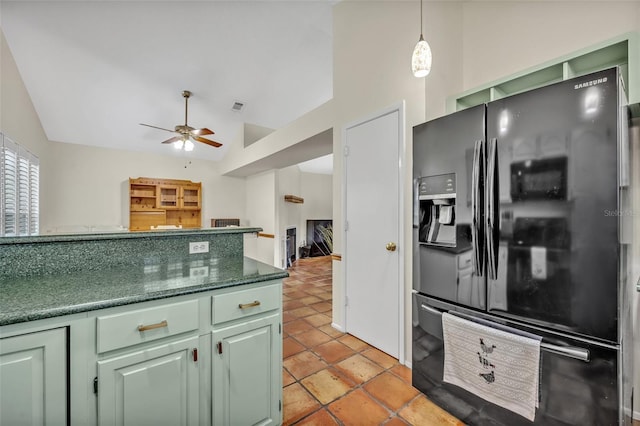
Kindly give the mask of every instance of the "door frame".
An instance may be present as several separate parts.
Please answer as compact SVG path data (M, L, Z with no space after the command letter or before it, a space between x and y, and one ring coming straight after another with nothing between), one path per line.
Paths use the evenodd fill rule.
M398 236L398 242L397 246L398 260L398 300L399 304L398 315L398 360L400 364L406 365L405 352L405 325L404 321L405 315L405 260L404 251L405 247L404 228L404 203L405 197L404 193L405 185L404 181L406 172L405 101L402 100L383 109L346 124L342 129L341 148L343 157L341 191L342 189L342 215L345 225L347 216L347 192L346 188L347 168L347 162L344 158L347 152L347 133L350 129L398 111ZM344 266L341 270L343 289L341 302L344 309L344 332L349 332L347 305L347 286L348 288L346 265L349 260L346 225L341 231L343 244L342 262Z

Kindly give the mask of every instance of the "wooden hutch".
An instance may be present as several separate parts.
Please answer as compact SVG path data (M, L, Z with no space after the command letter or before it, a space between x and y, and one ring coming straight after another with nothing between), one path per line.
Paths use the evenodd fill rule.
M150 230L154 227L171 225L186 228L201 228L202 192L201 182L191 182L193 181L141 177L129 179L129 191L130 207L129 230L134 231Z

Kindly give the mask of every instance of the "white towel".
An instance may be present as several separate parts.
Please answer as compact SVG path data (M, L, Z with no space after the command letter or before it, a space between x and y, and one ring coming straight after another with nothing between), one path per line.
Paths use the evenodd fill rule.
M455 315L444 313L442 317L444 345L444 374L443 381L459 386L490 402L521 415L531 421L535 419L535 413L539 398L539 380L540 340L508 332L463 319Z

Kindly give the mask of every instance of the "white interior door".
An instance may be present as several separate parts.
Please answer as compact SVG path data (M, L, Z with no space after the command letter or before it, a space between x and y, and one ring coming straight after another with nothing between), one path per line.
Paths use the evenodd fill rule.
M343 258L345 274L345 323L346 331L396 358L401 359L403 346L401 318L403 311L401 293L401 223L400 151L403 141L403 117L402 105L345 128L345 214L346 226ZM388 247L392 243L396 248Z

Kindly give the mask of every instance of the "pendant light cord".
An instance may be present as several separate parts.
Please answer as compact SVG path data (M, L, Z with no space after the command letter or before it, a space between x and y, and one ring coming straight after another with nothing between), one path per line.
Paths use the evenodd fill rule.
M420 0L420 23L421 39L423 36L423 0Z

